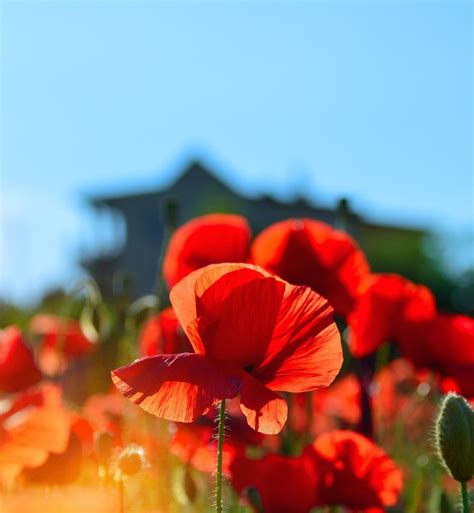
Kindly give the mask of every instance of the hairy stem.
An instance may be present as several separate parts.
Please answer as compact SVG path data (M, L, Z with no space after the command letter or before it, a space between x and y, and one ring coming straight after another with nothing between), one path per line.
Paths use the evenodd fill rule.
M225 412L226 402L224 398L220 405L218 421L218 434L217 457L216 489L216 505L215 509L216 513L222 513L223 509L222 498L222 475L223 453L224 434L225 422Z

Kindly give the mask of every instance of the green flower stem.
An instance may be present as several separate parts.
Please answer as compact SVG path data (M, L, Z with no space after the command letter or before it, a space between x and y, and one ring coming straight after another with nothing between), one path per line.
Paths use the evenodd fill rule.
M470 513L469 498L467 486L467 482L466 481L462 481L460 482L461 486L461 490L462 508L462 513Z
M226 402L224 398L220 405L218 421L218 434L217 457L216 491L216 505L215 509L216 513L222 513L223 509L222 498L222 477L223 455L224 432L225 424L225 412Z

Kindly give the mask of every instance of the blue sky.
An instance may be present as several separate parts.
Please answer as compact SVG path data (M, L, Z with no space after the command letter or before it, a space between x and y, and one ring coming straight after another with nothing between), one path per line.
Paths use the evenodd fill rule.
M216 165L225 179L245 193L267 192L283 198L301 192L312 199L331 203L344 193L367 218L430 227L455 239L473 228L473 106L472 102L473 34L472 3L449 1L443 2L231 2L6 2L2 3L1 68L1 267L0 294L16 301L34 300L46 287L70 282L79 273L75 264L81 252L94 247L94 225L84 201L85 195L154 187L171 180L186 156L202 156ZM447 245L446 257L464 265L473 248L465 245Z

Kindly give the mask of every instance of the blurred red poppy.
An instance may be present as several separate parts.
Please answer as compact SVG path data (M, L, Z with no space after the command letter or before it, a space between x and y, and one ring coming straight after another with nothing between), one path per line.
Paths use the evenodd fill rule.
M310 399L306 394L298 394L293 403L291 421L292 429L308 435L314 435L335 429L355 427L360 420L361 415L360 400L360 383L356 376L351 373L337 380L329 387L314 391ZM308 402L311 398L312 414L308 413Z
M22 473L22 477L29 482L53 485L72 483L78 477L81 469L83 454L81 439L72 431L70 431L67 444L64 450L59 453L51 452L46 460L41 466L24 466Z
M40 314L33 317L29 327L30 332L41 337L41 347L47 349L54 349L68 357L80 357L86 354L93 349L95 344L86 337L77 321L70 319L66 319L53 315Z
M94 447L94 435L95 431L91 423L86 418L81 416L77 414L71 414L71 432L79 439L83 452L91 453Z
M375 425L379 427L379 432L384 432L384 444L396 439L397 426L404 426L407 438L412 439L425 434L430 428L436 407L434 401L421 400L430 393L431 389L426 373L416 370L411 362L402 358L398 358L386 365L376 374L371 388L373 412Z
M18 475L24 467L39 467L46 461L50 453L62 454L67 448L70 432L70 417L61 404L61 393L59 388L51 385L47 385L36 391L28 392L17 397L6 411L0 415L0 481L9 481Z
M95 432L107 432L113 435L113 445L120 445L122 442L122 429L127 401L121 395L117 393L114 387L114 393L100 394L95 394L88 397L82 409L83 416L90 422L92 427Z
M176 230L172 236L166 252L163 264L163 272L165 280L170 288L191 272L198 269L214 263L232 262L247 262L249 257L249 248L251 232L246 219L240 216L229 214L209 214L191 220Z
M358 423L361 415L360 404L360 383L356 376L352 374L348 374L339 380L330 388L319 390L314 394L314 400L315 412L320 412L324 411L330 414L340 421L354 425Z
M402 327L398 342L402 354L413 362L417 368L428 368L437 372L443 377L451 378L455 381L460 392L464 395L470 397L474 396L474 319L463 315L455 315L439 314L434 318L422 323L405 323Z
M332 310L326 300L308 288L291 285L250 264L216 264L193 272L172 289L170 299L178 318L196 352L145 358L112 372L112 378L121 393L149 412L166 419L184 422L194 421L219 400L233 398L240 394L241 409L251 427L261 432L271 434L279 432L287 418L287 404L275 391L302 392L329 385L338 373L342 363L342 352L339 333L332 319Z
M402 327L407 323L422 322L435 316L436 310L435 299L428 288L414 283L396 274L373 274L366 280L366 288L357 301L356 307L348 319L350 327L349 343L353 356L362 357L371 353L384 343L398 338Z
M354 508L367 508L389 506L395 505L402 488L402 473L395 463L378 447L372 442L360 434L350 431L333 431L319 436L315 441L312 448L305 451L308 455L312 455L318 477L317 496L317 505L339 505Z
M140 350L141 356L153 356L159 354L166 354L186 352L192 351L192 347L183 331L173 310L170 306L158 314L151 317L146 321L141 331L139 339Z
M36 365L31 351L23 339L22 334L19 328L15 326L11 326L0 331L0 391L10 393L20 391L38 382L42 379L42 375Z
M308 513L316 503L317 478L312 460L304 454L298 457L283 456L269 453L261 459L255 460L241 456L236 458L230 465L231 483L238 493L242 493L247 488L253 488L258 491L265 513Z
M336 230L327 224L309 219L290 219L270 225L256 237L251 249L253 262L293 284L309 286L328 300L338 314L347 315L353 308L362 283L370 268L364 255L352 238L343 232Z

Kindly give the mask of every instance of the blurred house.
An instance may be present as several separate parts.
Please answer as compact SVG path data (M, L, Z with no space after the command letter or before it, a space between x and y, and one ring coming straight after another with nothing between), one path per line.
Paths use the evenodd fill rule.
M117 233L122 231L121 243L103 248L96 248L96 254L83 258L82 265L96 280L105 292L110 291L113 276L118 271L126 271L131 276L135 297L153 292L159 258L165 231L165 203L174 201L177 206L177 225L181 224L198 215L213 212L237 213L246 216L255 234L271 223L291 217L309 217L337 226L343 217L346 228L359 242L375 271L399 272L415 280L420 272L425 272L430 263L422 249L426 232L408 227L392 226L371 223L349 210L347 201L342 198L336 208L323 208L302 199L287 203L265 196L254 198L246 197L238 193L220 179L202 163L192 162L182 172L176 181L167 188L126 195L91 198L90 203L96 210L97 224L104 215L113 221Z

